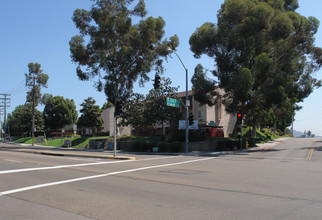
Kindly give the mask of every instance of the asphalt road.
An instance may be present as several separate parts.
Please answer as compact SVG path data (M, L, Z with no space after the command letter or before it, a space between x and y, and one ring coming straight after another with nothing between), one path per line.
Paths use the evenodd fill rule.
M88 158L52 156L0 150L0 219L199 219L322 219L322 140L316 139L290 139L278 145L247 152L235 152L218 156L203 156L135 155L138 160L115 160Z

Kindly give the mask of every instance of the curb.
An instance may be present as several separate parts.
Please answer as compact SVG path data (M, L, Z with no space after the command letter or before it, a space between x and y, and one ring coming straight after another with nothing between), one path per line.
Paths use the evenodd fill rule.
M255 147L251 149L255 151L258 150L267 150L271 149L276 146L290 139L289 137L284 137L286 138L280 138L270 141L266 143L260 144L256 144L256 147Z
M34 149L27 149L23 148L17 149L13 149L7 148L6 150L15 152L19 152L32 153L45 155L58 156L66 156L79 157L96 158L107 159L126 160L136 160L136 158L135 157L117 156L102 155L98 153L87 153L83 151L81 152L69 152L65 151L65 152L57 150L51 150L53 151L48 150Z

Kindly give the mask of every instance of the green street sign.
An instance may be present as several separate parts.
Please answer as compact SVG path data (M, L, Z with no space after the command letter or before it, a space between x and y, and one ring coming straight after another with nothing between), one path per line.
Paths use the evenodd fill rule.
M208 123L208 125L213 126L215 126L216 125L214 121L210 121L210 123Z
M179 108L180 104L180 101L179 100L167 97L167 106L175 107Z

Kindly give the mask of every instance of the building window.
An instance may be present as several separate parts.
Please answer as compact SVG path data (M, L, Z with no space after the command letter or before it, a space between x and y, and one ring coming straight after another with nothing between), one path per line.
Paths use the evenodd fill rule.
M198 110L198 118L203 118L204 113L201 109L199 112Z
M222 118L222 107L221 98L218 98L217 101L215 108L215 119L217 124L219 124L219 123Z

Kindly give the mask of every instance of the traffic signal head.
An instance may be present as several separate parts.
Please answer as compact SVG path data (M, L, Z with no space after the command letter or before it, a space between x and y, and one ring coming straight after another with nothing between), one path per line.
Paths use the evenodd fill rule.
M161 79L159 75L157 74L156 73L155 78L154 82L155 80L154 85L154 89L158 89L160 86L160 81Z
M189 125L193 125L194 123L194 116L191 112L189 116Z
M240 112L238 112L237 115L237 122L238 124L242 124L243 114Z
M240 138L241 138L241 128L239 127L236 128L237 137Z
M123 104L122 100L118 99L117 99L115 103L115 116L119 116L123 113L122 108L122 104Z

